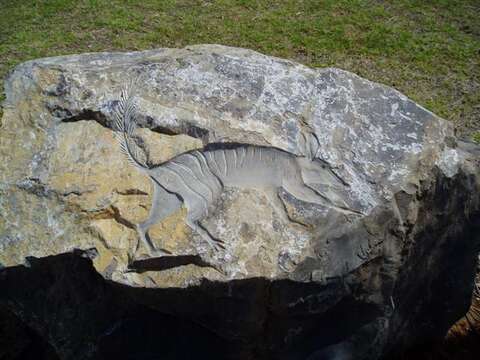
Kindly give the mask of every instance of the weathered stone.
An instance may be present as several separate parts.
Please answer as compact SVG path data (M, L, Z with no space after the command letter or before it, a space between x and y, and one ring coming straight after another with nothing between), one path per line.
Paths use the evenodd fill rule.
M272 354L281 354L283 349L299 349L301 343L324 334L326 340L292 353L290 358L317 358L340 352L354 352L360 358L376 359L398 344L409 346L428 328L432 337L439 336L466 310L472 286L478 239L480 171L477 146L455 141L453 126L394 90L338 69L313 69L288 61L269 57L247 50L204 44L183 49L163 49L132 53L98 53L35 60L17 66L6 81L6 100L0 140L0 262L5 268L24 263L26 257L44 257L81 249L96 249L93 265L104 278L130 286L158 288L189 288L205 280L225 282L262 278L278 286L276 296L268 299L268 306L284 321L274 320L279 332L267 328ZM227 244L224 252L214 253L185 224L185 208L156 225L149 233L155 245L172 253L169 258L149 259L143 248L136 250L137 236L134 225L147 218L152 199L151 181L127 163L112 134L112 115L123 84L140 75L144 81L137 86L139 134L149 150L152 163L158 164L180 153L214 143L240 143L274 147L301 156L305 155L301 140L306 131L313 131L319 140L318 155L332 167L345 186L335 187L330 183L316 184L318 192L340 199L363 215L345 215L329 208L301 201L285 191L280 192L290 217L308 227L280 220L260 189L226 189L215 212L203 221L204 227ZM365 312L330 337L315 322L325 318L328 324L338 312L348 310ZM297 293L283 295L285 280L298 284ZM207 327L217 332L225 324L209 323ZM442 318L435 318L429 308L445 313Z

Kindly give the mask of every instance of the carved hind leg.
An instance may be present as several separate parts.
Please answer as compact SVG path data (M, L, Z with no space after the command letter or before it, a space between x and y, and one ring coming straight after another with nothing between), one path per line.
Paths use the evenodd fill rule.
M300 181L294 181L296 182L291 182L284 185L285 190L295 197L303 201L317 204L328 208L332 208L340 212L347 214L352 214L361 215L362 213L358 211L350 209L345 206L340 206L335 204L329 199L311 188L307 185Z
M198 234L216 251L220 251L224 248L223 241L215 238L200 224L200 220L206 217L208 205L203 202L193 201L186 201L187 212L186 223L192 230Z
M213 237L206 229L202 227L202 226L197 219L197 221L190 219L186 218L186 224L193 230L197 233L216 251L220 251L225 248L222 241Z
M153 255L159 253L151 241L148 235L148 229L153 225L159 222L163 219L181 208L182 203L177 196L168 192L154 181L152 181L154 190L151 209L148 218L143 222L137 225L137 231L140 239L147 248L150 255ZM138 243L137 248L138 250Z

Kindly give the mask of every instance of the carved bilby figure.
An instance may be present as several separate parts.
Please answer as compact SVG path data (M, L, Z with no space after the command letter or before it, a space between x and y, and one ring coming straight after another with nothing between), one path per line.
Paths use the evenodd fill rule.
M318 141L315 136L306 139L306 156L298 156L273 147L250 145L238 145L219 143L217 147L209 147L180 154L158 165L149 166L143 149L136 143L134 132L136 125L136 108L134 98L128 89L123 89L115 113L116 135L123 153L127 156L129 162L151 178L153 186L153 197L151 209L148 218L137 226L138 235L151 255L162 255L166 253L156 248L148 235L148 228L180 209L184 204L187 210L186 224L217 251L224 248L223 241L212 236L200 222L211 212L225 187L252 188L263 190L279 217L286 223L292 222L279 195L280 187L300 200L328 207L347 214L361 214L357 211L349 209L341 200L334 195L327 197L306 184L309 183L335 184L341 186L347 186L332 170L327 163L315 157L318 147Z

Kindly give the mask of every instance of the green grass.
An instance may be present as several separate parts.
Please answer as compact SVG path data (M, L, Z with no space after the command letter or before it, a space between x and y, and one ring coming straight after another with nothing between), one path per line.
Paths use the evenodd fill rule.
M477 131L473 133L472 137L474 142L477 142L475 143L480 144L480 131Z
M480 7L478 0L399 0L395 1L321 0L301 1L280 0L272 1L234 0L211 1L179 0L110 1L98 0L35 0L0 0L0 79L18 63L32 58L85 52L119 50L139 50L162 47L179 47L201 43L213 43L250 48L264 53L295 60L314 67L334 66L349 70L367 78L392 86L439 115L455 122L461 134L472 137L475 130L480 129L480 22L478 18Z

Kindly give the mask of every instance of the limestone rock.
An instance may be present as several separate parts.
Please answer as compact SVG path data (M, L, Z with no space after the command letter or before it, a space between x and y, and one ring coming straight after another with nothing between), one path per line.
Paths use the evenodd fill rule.
M466 311L479 238L473 230L479 223L480 181L478 147L456 141L453 126L394 90L336 68L316 69L242 49L201 44L183 49L163 49L129 53L97 53L41 59L23 63L13 70L5 83L6 97L0 140L0 263L4 268L30 262L31 258L57 255L78 249L92 252L95 269L106 279L129 286L159 288L199 286L204 280L226 282L263 278L269 281L291 281L315 285L314 294L302 287L297 294L280 297L279 304L268 304L281 314L298 311L299 316L327 317L351 305L356 309L367 309L364 319L352 320L352 326L298 358L321 359L322 354L355 351L360 358L376 359L397 344L409 345L422 330L419 318L438 335ZM204 227L227 244L224 252L214 253L185 224L185 208L156 225L150 233L155 245L172 253L168 258L149 259L143 248L137 248L136 224L147 218L153 195L150 180L127 162L113 136L112 115L124 83L139 76L143 81L136 88L139 134L156 165L184 152L214 143L240 143L273 147L304 157L301 138L305 131L313 131L319 141L318 156L328 164L345 185L337 189L326 183L312 185L318 192L343 199L346 205L363 215L345 215L333 209L301 201L284 190L280 194L290 217L306 227L280 220L260 189L226 189L216 210L202 222ZM302 341L317 331L292 318L280 326L285 348ZM428 308L433 304L446 313L442 319L434 319ZM455 289L459 295L455 300L436 292ZM437 281L453 281L457 284L438 287ZM376 349L364 347L366 338ZM271 339L277 350L281 341ZM445 302L440 306L439 297L445 296Z

